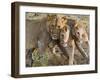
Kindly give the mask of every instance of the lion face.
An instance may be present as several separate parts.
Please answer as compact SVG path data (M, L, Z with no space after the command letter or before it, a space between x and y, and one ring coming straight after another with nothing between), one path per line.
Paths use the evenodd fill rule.
M61 29L65 27L67 24L67 20L66 15L57 15L57 27Z
M48 18L47 24L48 22L47 26L48 24L48 31L52 39L55 40L59 39L59 33L60 31L58 27L57 26L57 15L53 14L51 14L47 16Z
M85 29L85 25L80 22L76 23L76 25L74 27L75 31L75 35L81 43L84 41L88 41L88 37L87 33Z
M69 37L69 29L67 29L67 25L66 27L62 28L60 32L60 44L65 47L67 46L67 44Z

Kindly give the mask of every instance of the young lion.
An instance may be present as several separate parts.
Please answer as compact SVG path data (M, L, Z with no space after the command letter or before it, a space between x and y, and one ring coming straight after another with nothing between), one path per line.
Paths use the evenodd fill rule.
M63 42L63 46L61 43L62 46L67 47L67 45L71 46L72 48L72 52L68 54L69 56L69 64L73 64L74 62L74 55L75 51L75 47L76 45L78 49L84 57L88 58L88 56L86 52L84 50L82 46L81 46L83 42L89 43L88 35L86 31L84 26L86 26L80 21L78 22L76 22L74 26L72 26L74 27L70 29L70 32L68 31L69 29L68 28L69 27L64 28L63 27L60 33L61 36L64 36L62 37L60 37L60 42ZM67 35L68 37L66 40ZM66 28L67 28L67 30L66 32Z

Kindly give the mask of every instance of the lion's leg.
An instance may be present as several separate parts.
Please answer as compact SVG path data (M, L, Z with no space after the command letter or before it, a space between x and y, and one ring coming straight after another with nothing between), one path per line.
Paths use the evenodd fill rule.
M86 57L84 58L88 59L88 55L83 48L80 42L76 41L75 42L76 46L78 50L79 50L83 57Z
M74 61L74 58L75 46L74 40L72 40L72 53L69 53L69 64L72 65L73 65Z

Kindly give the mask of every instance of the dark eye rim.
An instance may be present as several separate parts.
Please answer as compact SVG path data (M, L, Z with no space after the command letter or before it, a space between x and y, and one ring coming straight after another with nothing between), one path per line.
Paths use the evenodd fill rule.
M85 37L84 33L83 35L82 33L82 37Z
M64 34L61 34L60 37L63 38L64 38Z
M53 23L51 26L54 27Z
M79 34L81 33L77 32L78 35L81 35Z
M60 28L60 26L56 26L59 28Z

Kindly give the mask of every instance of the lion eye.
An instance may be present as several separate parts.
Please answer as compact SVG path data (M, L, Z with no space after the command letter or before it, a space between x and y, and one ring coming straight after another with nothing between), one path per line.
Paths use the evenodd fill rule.
M57 27L60 28L60 26Z
M54 25L51 26L54 27Z
M54 25L51 25L52 30L54 27Z
M81 33L77 32L78 35L81 35L79 34Z
M80 28L76 27L77 30Z
M66 19L65 15L64 17L61 18L65 20L66 20Z
M85 36L83 33L82 37L84 38Z
M67 31L67 27L65 25L65 31Z

